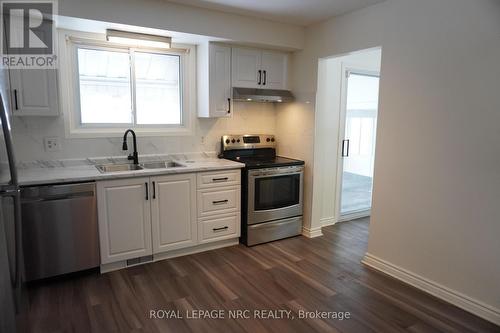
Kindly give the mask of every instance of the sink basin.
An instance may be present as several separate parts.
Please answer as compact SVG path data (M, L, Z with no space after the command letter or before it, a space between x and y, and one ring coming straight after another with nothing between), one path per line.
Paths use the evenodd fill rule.
M101 173L120 172L142 170L143 168L142 166L133 164L106 164L104 165L97 165L96 167Z
M155 162L150 162L142 163L141 166L146 169L158 169L171 168L180 167L184 167L186 166L173 161L157 161Z

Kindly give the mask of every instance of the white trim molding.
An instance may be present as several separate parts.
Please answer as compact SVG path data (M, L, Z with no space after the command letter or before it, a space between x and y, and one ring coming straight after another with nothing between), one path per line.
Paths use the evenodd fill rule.
M362 218L371 216L371 209L366 210L360 211L359 211L344 215L339 217L337 222L342 222L349 221Z
M121 137L126 129L133 128L138 137L187 136L194 134L196 107L196 45L178 44L172 46L176 47L168 50L162 50L161 53L170 54L176 54L180 56L182 97L182 125L155 125L141 126L133 123L113 126L109 124L84 126L80 124L80 107L78 82L77 49L83 45L93 49L99 49L120 50L132 57L134 52L139 51L158 53L158 49L137 49L107 42L105 34L100 34L77 31L58 29L59 61L59 68L58 72L60 104L64 115L65 131L66 138L76 138ZM133 72L129 80L133 81Z
M322 228L321 226L313 228L308 228L304 226L302 231L302 235L308 238L313 238L323 236L322 232Z
M335 218L336 217L325 217L320 219L321 226L324 227L333 225L337 222Z
M362 260L362 263L374 269L386 274L436 297L493 323L500 325L500 309L494 307L472 298L412 272L390 263L367 252Z

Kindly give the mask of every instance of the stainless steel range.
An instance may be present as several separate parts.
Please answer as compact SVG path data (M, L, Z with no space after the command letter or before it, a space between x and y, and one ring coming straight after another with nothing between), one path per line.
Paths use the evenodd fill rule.
M304 162L299 160L276 156L276 138L272 135L224 135L221 140L221 157L240 162L246 165L242 172L242 232L241 241L249 246L297 235L301 234L302 228L303 202L303 182Z

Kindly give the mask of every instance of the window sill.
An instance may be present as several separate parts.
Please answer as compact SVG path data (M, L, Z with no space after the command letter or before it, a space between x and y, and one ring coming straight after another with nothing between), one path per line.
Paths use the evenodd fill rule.
M101 138L118 137L122 137L124 133L130 127L125 127L121 128L74 128L69 130L66 134L66 138ZM158 128L143 128L131 127L134 131L138 137L157 137L180 136L188 136L194 134L190 128L181 127L177 128L166 128L162 129Z

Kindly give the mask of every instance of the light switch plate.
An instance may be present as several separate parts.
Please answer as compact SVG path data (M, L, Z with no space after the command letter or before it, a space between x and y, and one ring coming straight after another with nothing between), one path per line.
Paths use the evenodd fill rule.
M59 137L45 137L44 140L44 148L46 152L57 152L61 150L61 146L60 139Z

